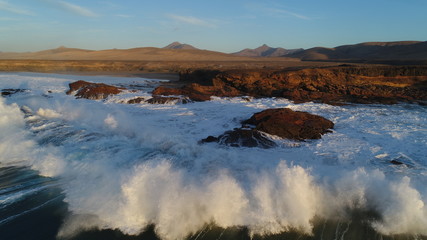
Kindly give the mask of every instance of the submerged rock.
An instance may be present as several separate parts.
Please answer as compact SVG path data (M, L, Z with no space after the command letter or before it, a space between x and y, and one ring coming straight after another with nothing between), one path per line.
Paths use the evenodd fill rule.
M128 102L126 103L131 104L138 104L146 101L145 98L141 97L139 97L132 99L128 100Z
M120 88L102 83L94 83L88 82L81 80L77 81L69 84L70 90L66 92L69 95L73 94L78 98L83 98L95 100L104 99L106 99L108 96L117 94L121 92L122 91Z
M320 139L322 135L329 132L334 126L333 122L325 118L305 112L296 111L286 108L280 108L276 109L268 109L258 113L256 113L249 119L242 122L242 124L246 124L253 125L255 129L272 135L276 135L283 138L296 140L315 139Z
M146 102L152 104L168 104L177 103L186 104L190 102L191 102L188 98L178 97L169 97L153 96L153 97L145 101Z
M126 102L129 104L137 104L141 103L158 104L176 104L174 103L182 104L186 104L192 101L187 98L183 97L167 97L157 96L153 96L153 97L147 100L146 99L142 97L137 97Z
M1 92L1 96L6 97L10 96L14 94L24 92L28 90L22 89L2 89Z
M394 165L404 165L404 163L397 160L391 160L390 163Z
M228 131L218 137L209 136L201 141L202 143L213 142L217 142L220 144L229 146L234 147L252 147L269 148L277 146L273 141L269 139L262 133L256 130L250 129L243 129L239 128L229 131Z

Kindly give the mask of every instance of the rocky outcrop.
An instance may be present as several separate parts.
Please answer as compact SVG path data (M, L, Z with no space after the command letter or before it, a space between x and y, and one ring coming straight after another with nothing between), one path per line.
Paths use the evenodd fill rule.
M213 73L209 69L204 76L203 71L191 72L180 75L181 79L191 83L179 88L158 87L153 93L157 95L184 95L195 101L204 101L209 100L211 96L228 97L242 96L265 97L284 97L298 102L317 101L328 103L350 102L367 103L394 103L398 101L421 102L427 100L427 66L383 66L365 67L344 66L338 67L292 70L238 70Z
M325 118L305 112L296 111L286 108L279 108L277 109L268 109L258 113L256 113L249 119L242 122L242 124L254 126L254 129L260 131L283 138L295 140L316 139L320 139L323 134L331 132L330 129L334 128L334 123Z
M270 139L266 134L275 135L282 138L300 141L308 139L320 139L323 134L329 133L334 126L334 123L322 117L305 112L294 111L287 108L280 108L276 109L268 109L258 113L256 113L249 119L242 122L242 128L237 128L231 131L228 131L218 137L210 136L200 141L203 143L212 142L216 142L220 144L235 147L254 147L269 148L277 146L275 142Z
M69 95L73 94L74 95L78 98L83 98L95 100L104 99L106 99L108 96L117 94L121 92L122 91L120 88L113 86L101 83L94 83L88 82L81 80L77 81L69 84L70 90L66 92Z

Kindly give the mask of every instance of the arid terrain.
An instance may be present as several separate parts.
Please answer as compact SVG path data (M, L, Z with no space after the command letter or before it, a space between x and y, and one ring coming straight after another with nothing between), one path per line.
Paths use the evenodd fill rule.
M203 61L192 60L166 61L139 61L81 60L0 60L0 71L11 72L21 71L26 72L65 73L83 73L128 74L165 73L175 73L184 72L188 70L204 69L217 70L244 69L275 69L298 68L308 68L340 65L340 63L332 62L304 62L296 59L276 58L247 58L244 60L240 59Z
M177 73L197 69L223 70L238 69L278 69L298 67L312 67L338 65L337 63L319 62L304 62L297 58L279 57L250 57L198 49L190 45L175 42L163 48L152 48L152 47L128 49L118 49L102 50L98 51L63 47L36 52L27 52L23 53L9 52L0 52L0 71L58 72L62 73L90 72L116 74L114 73Z
M179 73L198 69L219 70L254 69L271 69L310 68L340 65L344 63L359 64L414 65L425 65L427 61L427 42L408 41L400 42L372 42L341 46L330 48L318 47L307 49L294 49L274 48L264 45L255 49L245 49L237 53L231 54L199 49L187 44L176 42L162 48L147 47L127 49L90 50L64 47L36 52L0 52L0 71L56 72L61 73L80 73L89 72L115 74L120 73L134 74L149 73Z

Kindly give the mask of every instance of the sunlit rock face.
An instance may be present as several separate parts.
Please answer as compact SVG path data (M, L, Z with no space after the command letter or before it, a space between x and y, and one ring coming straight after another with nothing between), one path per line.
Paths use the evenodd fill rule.
M231 131L227 131L223 134L217 137L210 136L202 140L201 143L212 142L217 142L220 144L235 147L252 147L269 148L278 146L266 134L273 135L286 139L301 141L308 139L320 139L323 134L329 133L334 126L333 122L323 117L311 114L306 112L294 111L288 108L279 108L275 109L269 109L256 113L249 119L242 122L242 128L237 128Z
M210 100L210 96L229 97L241 96L268 97L283 97L298 102L318 101L326 103L354 102L361 103L396 103L400 101L423 103L427 98L427 67L419 66L412 67L408 66L383 66L369 67L343 66L338 67L291 70L231 70L222 72L202 71L191 72L180 75L181 81L190 82L185 86L178 89L163 87L158 88L153 92L158 95L185 95L196 101L203 101Z
M331 132L331 130L334 126L333 122L325 118L305 112L296 111L286 108L280 108L278 109L268 109L258 113L256 113L249 119L243 122L243 124L253 125L256 130L268 133L269 134L278 136L283 138L296 140L313 139L320 139L323 134Z
M81 80L77 81L69 84L70 90L66 93L70 95L73 94L78 98L83 98L95 100L104 99L106 99L108 96L117 94L121 92L120 88L102 83L94 83L88 82Z

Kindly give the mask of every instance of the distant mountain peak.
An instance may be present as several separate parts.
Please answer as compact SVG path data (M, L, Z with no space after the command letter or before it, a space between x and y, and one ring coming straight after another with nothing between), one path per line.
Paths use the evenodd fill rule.
M177 41L176 41L162 48L167 49L182 49L186 50L191 49L198 49L193 46L188 44L183 44Z
M264 51L266 51L270 49L275 49L271 47L266 44L263 44L263 45L253 50Z
M176 41L172 43L165 47L172 46L170 47L174 46L178 46L183 44L177 41Z
M273 48L267 45L268 44L264 44L254 49L248 49L248 48L238 52L232 54L234 55L248 57L279 57L294 53L298 51L301 51L303 49L291 49L277 48Z

